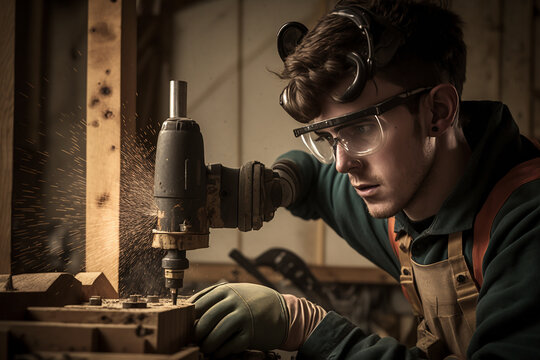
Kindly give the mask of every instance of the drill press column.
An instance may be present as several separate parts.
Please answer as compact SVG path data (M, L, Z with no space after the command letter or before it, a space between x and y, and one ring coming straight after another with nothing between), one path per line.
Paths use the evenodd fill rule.
M186 117L186 93L187 84L182 81L170 81L170 116L163 124L158 136L154 180L154 195L158 210L157 228L153 232L153 247L168 250L161 264L165 274L165 286L170 289L174 305L176 304L177 292L183 285L184 270L188 269L189 263L186 257L186 250L208 247L209 226L206 205L206 189L207 183L206 168L204 162L204 148L202 136L198 124L194 121Z

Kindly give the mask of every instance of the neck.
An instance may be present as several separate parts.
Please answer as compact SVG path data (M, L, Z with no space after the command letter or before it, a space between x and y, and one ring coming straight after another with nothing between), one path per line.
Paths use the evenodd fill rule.
M413 221L420 221L436 214L440 209L446 199L450 194L462 176L464 172L471 153L470 149L463 134L462 128L450 128L446 132L435 139L433 161L422 183L419 185L418 190L409 203L404 209L405 214Z

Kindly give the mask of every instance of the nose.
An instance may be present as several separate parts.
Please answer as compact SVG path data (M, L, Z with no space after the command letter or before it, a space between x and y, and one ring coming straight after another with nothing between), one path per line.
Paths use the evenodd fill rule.
M335 154L335 166L337 171L341 173L348 173L351 169L356 167L363 166L362 162L359 158L350 156L343 148L339 142L336 147Z

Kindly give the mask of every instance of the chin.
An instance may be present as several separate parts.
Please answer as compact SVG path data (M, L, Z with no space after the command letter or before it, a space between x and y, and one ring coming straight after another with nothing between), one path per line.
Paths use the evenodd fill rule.
M366 205L369 213L372 217L380 219L385 219L394 216L401 209L399 209L394 205L396 204L370 204L366 202Z

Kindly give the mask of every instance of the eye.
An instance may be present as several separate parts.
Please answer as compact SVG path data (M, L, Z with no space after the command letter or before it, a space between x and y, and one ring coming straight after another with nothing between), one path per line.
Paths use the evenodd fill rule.
M312 136L312 140L315 142L320 142L325 141L331 143L333 142L333 137L327 132L315 131L314 134L314 136Z
M377 122L372 120L362 120L362 121L355 123L340 130L340 137L345 137L354 138L359 137L372 136L378 134L379 130L379 126Z

